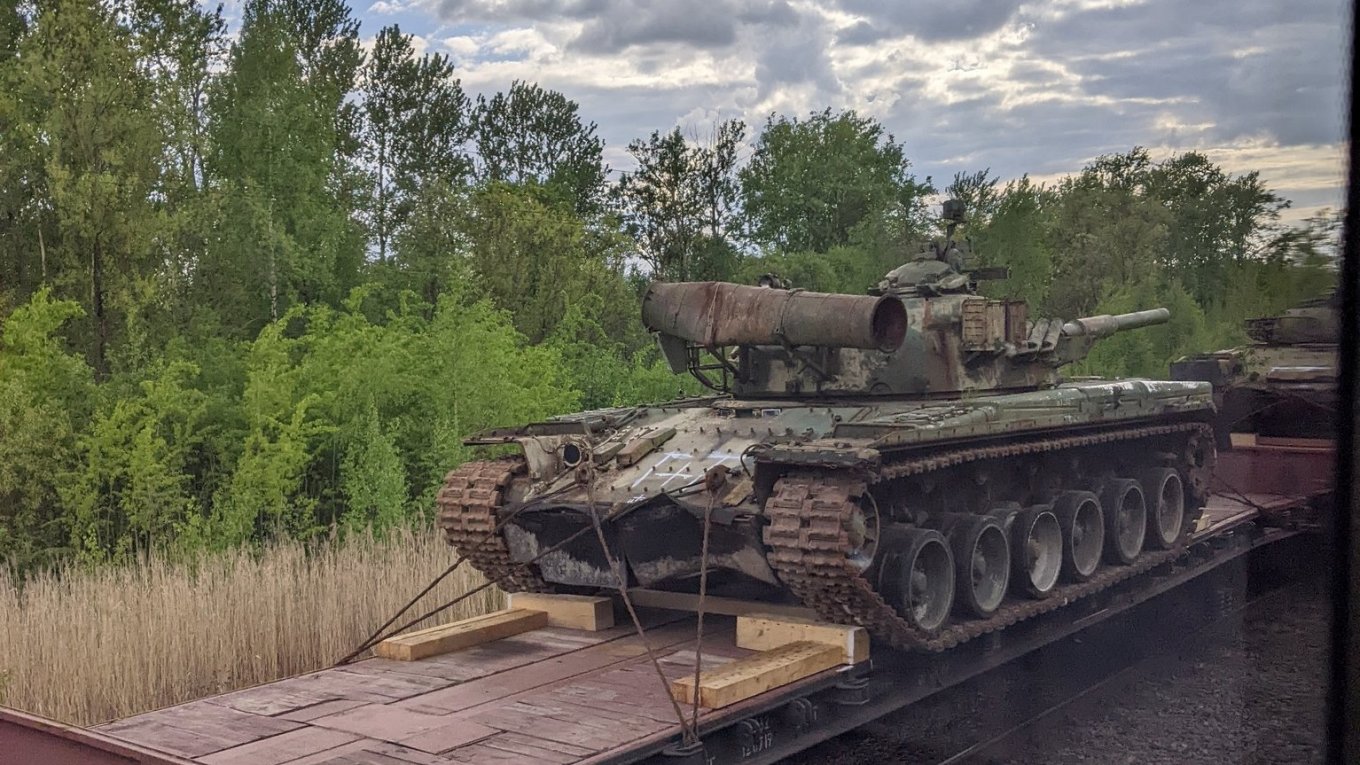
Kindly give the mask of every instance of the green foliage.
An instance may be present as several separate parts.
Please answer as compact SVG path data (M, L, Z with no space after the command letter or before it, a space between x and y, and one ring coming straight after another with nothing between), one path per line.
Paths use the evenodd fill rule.
M605 298L607 306L634 314L616 265L619 258L617 237L602 237L569 209L538 187L493 183L474 192L455 225L467 242L469 262L480 284L497 305L513 314L516 327L536 343L549 336L569 305L584 294L598 294Z
M204 302L240 323L241 336L251 337L264 322L280 317L291 305L318 301L335 303L357 282L364 239L347 206L354 137L354 105L345 101L356 77L359 60L357 26L340 0L253 0L245 6L241 37L232 47L226 71L216 83L211 104L212 150L205 169L222 193L222 230L210 241L194 285Z
M461 148L471 135L469 103L453 73L454 66L446 55L431 54L416 57L411 36L403 34L396 25L380 30L363 74L366 155L372 167L372 198L369 206L372 229L377 242L379 264L389 258L389 245L409 220L424 188L431 184L462 180L470 168Z
M1186 290L1176 283L1139 282L1127 287L1112 291L1096 305L1095 314L1112 314L1132 312L1152 306L1166 306L1171 312L1171 320L1166 324L1114 335L1098 342L1086 359L1070 368L1071 375L1094 374L1104 376L1165 378L1169 362L1184 355L1212 347L1211 334L1204 313Z
M0 558L20 568L48 563L62 556L67 548L69 518L60 492L64 476L76 468L79 457L77 442L87 422L95 392L92 370L80 356L69 351L57 333L65 324L83 313L75 302L54 300L45 288L7 316L0 339Z
M370 405L358 424L344 457L341 468L342 483L346 504L342 517L347 526L356 529L368 527L390 528L404 520L409 498L406 474L393 437L382 428L376 407Z
M880 234L895 224L905 229L918 220L929 184L919 184L907 171L909 165L902 146L875 121L850 111L833 114L829 108L803 119L771 115L757 142L750 162L740 173L743 200L752 238L758 243L788 251L821 252Z
M581 393L581 404L586 410L627 405L640 402L654 402L697 393L699 384L689 376L677 377L670 371L655 346L649 344L629 354L623 343L613 340L598 320L607 307L599 295L587 295L569 307L547 343L559 353L565 379Z
M745 123L734 120L717 125L710 145L690 144L678 127L664 135L654 131L647 141L637 140L628 147L638 166L635 172L623 174L613 193L623 212L625 228L638 245L638 253L654 277L679 281L727 278L739 256L733 239L738 228L737 207L739 190L736 175L738 149L745 135Z
M494 94L490 99L479 95L474 116L476 146L480 162L479 173L483 181L539 185L548 191L555 201L563 202L579 215L588 216L599 211L607 169L602 162L603 142L595 135L596 124L581 121L577 104L558 92L542 88L536 84L515 81L507 92Z
M772 273L786 280L796 287L816 291L862 294L880 281L885 273L900 264L900 260L886 253L857 245L835 246L825 252L800 251L796 252L772 252L762 257L746 259L735 273L735 280L744 284L756 284L759 277L766 273Z
M194 493L192 469L205 445L207 395L193 387L199 369L188 361L168 361L140 382L135 391L112 399L95 415L88 429L79 439L80 466L63 489L63 498L72 510L71 543L84 554L98 558L110 550L120 554L149 548L154 540L173 539L200 512Z

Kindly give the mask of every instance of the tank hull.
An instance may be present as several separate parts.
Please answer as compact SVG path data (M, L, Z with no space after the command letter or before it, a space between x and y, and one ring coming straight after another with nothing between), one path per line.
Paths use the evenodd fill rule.
M1271 345L1260 344L1181 359L1171 365L1171 378L1178 380L1203 380L1212 383L1219 412L1218 428L1224 435L1233 432L1276 437L1331 439L1335 437L1335 425L1339 402L1338 389L1339 361L1337 345L1324 344Z
M578 592L627 586L694 592L704 572L711 593L810 605L829 619L859 623L898 648L941 650L978 633L979 627L1022 612L1056 586L1043 571L1057 572L1049 545L1060 524L1054 505L1079 493L1096 496L1121 481L1137 483L1152 471L1174 472L1185 510L1176 522L1188 530L1205 497L1213 456L1211 389L1207 383L1124 380L1076 382L1039 390L939 400L826 399L785 401L723 397L587 413L480 435L475 443L518 445L520 454L485 472L510 475L497 494L471 490L467 470L455 471L441 499L441 521L460 552L475 545L464 524L473 492L478 494L483 532L495 531L497 559L472 561L506 588ZM959 587L938 619L914 606L913 581L939 579L946 558ZM1141 565L1132 561L1109 565L1084 588L1099 590ZM906 554L922 554L923 573L903 569ZM922 595L939 604L947 593L927 588ZM1017 528L1035 529L1027 543Z

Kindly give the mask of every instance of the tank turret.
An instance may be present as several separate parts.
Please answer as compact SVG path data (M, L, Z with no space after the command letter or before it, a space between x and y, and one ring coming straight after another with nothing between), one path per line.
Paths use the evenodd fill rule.
M1070 320L1030 319L1023 301L990 299L976 294L977 272L965 272L958 248L948 245L927 250L928 254L890 272L869 296L841 295L713 282L654 283L643 298L643 324L657 334L664 355L676 373L689 371L708 387L748 396L827 395L930 395L990 390L1020 390L1047 387L1058 383L1057 368L1085 357L1094 343L1115 333L1167 322L1170 313L1164 308Z

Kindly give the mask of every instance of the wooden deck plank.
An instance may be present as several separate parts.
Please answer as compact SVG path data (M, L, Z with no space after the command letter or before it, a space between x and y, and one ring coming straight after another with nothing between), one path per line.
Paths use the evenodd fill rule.
M323 717L363 705L369 702L346 699L336 699L282 714L278 717L300 722L308 722L319 717Z
M868 660L870 655L870 642L868 632L863 627L833 624L818 620L784 617L765 614L753 614L736 617L736 645L742 648L761 651L771 650L790 643L808 641L840 646L843 651L842 663L855 664Z
M417 688L422 692L447 687L450 683L449 679L421 672L419 668L420 662L392 662L403 667L412 668L407 670L374 664L370 661L361 661L353 664L331 668L327 672L341 672L358 675L364 677L384 679Z
M103 731L115 736L161 748L166 747L150 742L154 739L172 743L179 741L177 752L185 752L187 747L196 751L195 756L225 749L299 728L301 723L272 717L250 714L201 700L148 713L103 726ZM177 729L200 739L201 743L191 744L182 741L174 733L159 726Z
M483 744L475 744L465 748L456 750L445 755L445 762L464 763L475 765L567 765L577 761L577 758L565 759L553 753L531 754L516 752Z
M404 661L412 661L430 656L451 652L547 626L548 614L543 611L515 608L392 637L382 641L374 649L377 656Z
M615 736L626 736L636 732L637 738L665 728L676 721L667 723L640 716L634 713L601 714L597 710L574 703L569 700L554 697L549 694L541 694L516 703L544 718L590 727Z
M276 685L336 700L350 700L368 703L388 703L417 695L422 692L421 688L395 683L379 683L355 674L324 670L280 681Z
M364 738L359 739L336 747L312 753L294 760L287 761L284 765L322 765L343 764L346 755L379 745L384 743Z
M100 732L144 746L189 758L193 758L212 753L232 746L232 740L221 740L213 736L203 735L154 720L142 720L135 723L120 726L116 728L102 727Z
M437 754L499 734L501 730L464 720L457 720L403 739L402 745L433 754Z
M722 708L842 664L842 646L811 642L795 642L730 663L701 675L696 689L693 676L679 678L671 684L673 698L685 704L692 703L697 693L700 705L710 708Z
M286 686L262 685L203 699L207 702L247 713L268 716L280 715L336 699L333 695L313 693Z
M509 607L543 611L547 614L548 624L554 627L562 627L594 632L605 630L614 627L614 604L611 598L594 596L521 592L509 594Z
M380 743L373 745L368 745L353 753L344 755L346 762L352 762L356 765L447 765L448 760L438 756L390 743Z
M564 655L555 660L511 669L488 677L424 694L401 702L399 706L432 714L446 714L468 709L615 665L645 656L646 650L635 637L597 645ZM689 625L670 625L649 633L649 639L656 650L693 637Z
M281 765L319 751L324 751L357 740L359 736L339 731L308 727L273 736L200 757L199 761L208 765Z
M665 688L659 685L650 693L629 693L618 687L595 682L587 682L555 689L548 694L551 698L581 705L603 714L633 714L668 724L676 722L675 708L663 692Z
M586 749L568 744L546 740L535 736L527 732L505 732L483 743L516 752L518 747L524 747L549 751L572 756L578 758L588 756L591 752ZM530 754L534 752L524 752Z
M532 731L536 737L589 749L591 754L617 747L620 743L617 739L596 728L556 720L542 715L533 710L511 704L481 710L470 718L476 722L506 731Z
M674 713L630 623L594 633L551 627L415 662L371 659L221 695L111 723L109 734L192 758L213 757L205 765L223 765L256 761L273 765L316 765L377 761L404 764L480 745L480 752L550 763L568 762L674 725ZM659 656L693 645L693 620L673 614L643 614L647 624L660 625L648 632L648 641ZM506 728L472 719L486 705L504 707L525 701L505 714ZM603 675L595 695L569 692L574 683ZM645 662L646 674L614 671ZM533 736L533 719L546 728L547 737ZM620 699L643 689L626 703Z
M405 739L452 723L448 718L384 704L368 704L312 720L310 725L359 734L374 739L398 743Z

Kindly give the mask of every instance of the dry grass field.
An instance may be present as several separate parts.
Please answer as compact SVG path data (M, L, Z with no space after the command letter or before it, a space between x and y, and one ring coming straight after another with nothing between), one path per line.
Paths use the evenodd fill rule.
M284 543L262 550L204 556L195 562L172 562L152 557L136 565L92 569L70 568L30 578L23 586L0 578L0 703L77 724L87 725L328 666L343 656L455 559L453 552L433 530L391 532L382 539L356 535L341 543L310 550L297 543ZM485 581L465 565L420 602L416 616ZM501 606L502 594L490 587L437 618L432 623L479 614Z

